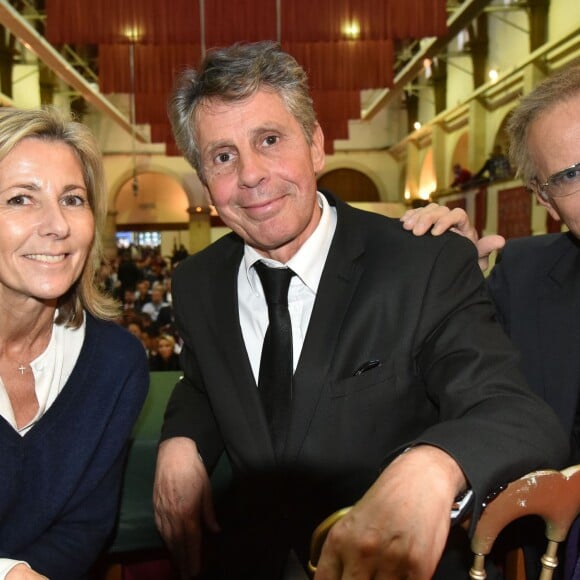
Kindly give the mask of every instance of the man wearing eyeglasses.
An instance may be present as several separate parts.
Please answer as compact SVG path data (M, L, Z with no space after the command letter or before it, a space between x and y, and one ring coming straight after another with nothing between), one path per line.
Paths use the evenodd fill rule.
M570 464L580 463L580 415L578 404L580 389L580 91L580 62L572 65L545 80L523 99L509 120L510 156L524 183L553 218L564 223L569 231L565 233L540 235L506 241L500 236L486 236L480 239L464 211L431 204L425 208L408 212L402 219L404 227L419 236L430 230L434 236L451 228L470 239L477 245L481 269L487 269L489 253L504 248L488 279L488 286L497 308L500 321L521 353L521 365L530 387L553 407L570 436L572 453Z

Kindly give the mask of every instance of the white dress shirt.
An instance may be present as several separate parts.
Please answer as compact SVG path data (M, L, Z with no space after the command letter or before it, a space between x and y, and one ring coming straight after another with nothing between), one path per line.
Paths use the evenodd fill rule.
M257 261L261 260L271 267L289 267L297 274L292 277L288 293L288 306L292 328L293 352L293 369L296 369L313 309L319 284L336 227L337 220L336 209L331 207L324 196L318 192L318 202L322 210L321 219L315 230L298 251L286 264L265 258L246 243L238 274L238 302L240 323L245 344L256 383L258 383L259 370L262 346L268 325L268 309L260 279L253 266ZM293 551L291 551L284 573L284 580L308 580L307 576Z
M255 262L261 260L271 267L290 267L297 275L292 277L288 294L288 306L292 327L293 353L293 369L297 366L315 301L318 287L336 227L336 210L329 205L325 197L318 192L318 202L322 210L321 219L315 230L293 257L285 264L263 257L252 247L245 245L244 254L238 273L238 304L241 329L254 376L257 384L262 346L268 323L268 310L260 279L253 266Z

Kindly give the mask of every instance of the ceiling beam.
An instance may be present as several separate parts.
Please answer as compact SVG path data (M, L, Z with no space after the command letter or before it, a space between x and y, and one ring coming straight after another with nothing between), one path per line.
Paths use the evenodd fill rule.
M423 69L423 61L427 58L433 58L440 54L459 32L463 29L484 10L491 0L467 0L448 18L446 34L432 39L428 42L422 48L395 77L392 88L381 90L378 95L362 113L360 117L364 120L372 119L378 112L389 104L403 92L404 88L416 78Z
M150 137L131 124L130 120L101 93L75 70L58 51L54 48L9 4L8 0L0 0L0 23L7 28L12 34L53 71L64 82L80 94L85 100L110 118L118 125L143 143L150 143Z

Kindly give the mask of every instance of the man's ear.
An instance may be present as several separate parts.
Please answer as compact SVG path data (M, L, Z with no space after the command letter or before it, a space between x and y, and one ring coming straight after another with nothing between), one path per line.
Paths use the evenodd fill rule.
M211 193L208 187L206 182L203 180L201 180L202 187L205 200L207 204L212 205L213 205L213 201L211 195Z
M551 217L557 221L562 220L557 210L549 196L536 190L535 195L537 202L547 210Z
M312 142L310 147L311 151L311 157L314 170L317 175L324 167L325 162L324 141L324 135L322 129L317 122L312 135Z

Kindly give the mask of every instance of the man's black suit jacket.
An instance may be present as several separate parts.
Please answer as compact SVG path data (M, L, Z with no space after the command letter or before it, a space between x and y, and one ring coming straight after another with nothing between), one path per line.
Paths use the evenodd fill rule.
M580 419L578 415L578 401L580 390L580 242L570 233L528 237L509 241L503 251L488 280L489 289L496 304L502 324L521 354L521 367L531 388L553 408L572 439L572 453L570 464L580 462Z
M293 398L289 433L283 457L275 457L266 422L241 333L237 300L237 278L244 247L240 237L230 234L180 264L174 273L172 289L178 331L184 343L181 362L185 377L177 384L166 411L162 437L185 436L194 439L210 471L224 450L231 463L240 500L228 502L225 517L237 521L244 534L273 554L274 539L287 535L298 554L304 557L314 525L335 509L355 502L368 488L391 457L413 444L426 443L442 448L458 461L476 495L476 510L487 493L496 486L538 467L562 467L568 453L567 442L554 414L523 384L514 349L498 323L471 243L457 235L415 237L401 228L399 221L355 209L328 195L337 212L337 227L321 279L310 323L293 381ZM359 376L354 373L366 361L380 359L381 365Z

